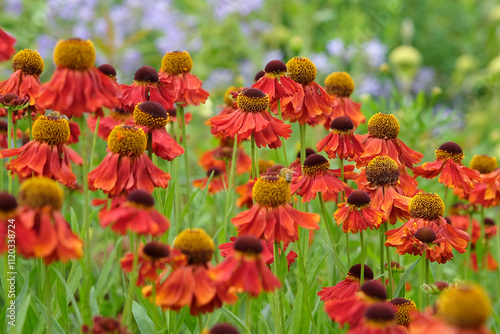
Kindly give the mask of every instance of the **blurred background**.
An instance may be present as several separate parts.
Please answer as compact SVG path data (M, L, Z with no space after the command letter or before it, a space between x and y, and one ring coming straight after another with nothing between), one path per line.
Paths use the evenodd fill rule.
M119 83L131 84L136 69L147 64L159 69L162 56L166 51L188 50L194 61L193 72L204 81L204 86L211 94L211 104L202 111L208 116L217 112L216 106L221 104L224 91L231 85L251 85L255 74L273 59L287 60L296 55L309 57L318 68L317 82L322 84L325 76L334 71L348 71L356 83L353 100L364 102L363 110L368 118L374 111L396 113L402 123L402 131L419 131L422 136L408 136L418 141L427 136L440 137L444 132L449 140L455 139L466 147L473 147L478 154L500 154L499 84L500 72L500 3L494 0L474 1L470 0L440 1L359 0L355 1L315 0L101 0L1 0L0 18L2 27L17 38L16 49L31 48L38 50L47 63L41 81L48 81L54 69L52 58L53 48L59 39L75 37L93 40L98 54L96 64L109 63L117 67ZM3 81L11 72L9 63L3 63L0 73Z

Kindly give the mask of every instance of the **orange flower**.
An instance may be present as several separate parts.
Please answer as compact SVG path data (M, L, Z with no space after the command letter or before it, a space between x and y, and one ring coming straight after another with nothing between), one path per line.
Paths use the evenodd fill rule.
M352 121L346 116L340 116L333 119L330 125L330 130L329 134L315 145L318 152L323 150L327 153L329 158L332 159L337 157L341 159L353 158L361 156L364 151L364 147L353 134L353 130L354 126Z
M437 160L433 162L425 162L422 166L414 168L413 172L417 176L421 176L428 179L436 177L440 175L438 181L449 188L460 188L466 196L471 192L475 184L474 182L481 180L479 172L476 170L470 169L464 166L461 162L464 157L462 149L459 145L453 142L446 142L439 147L435 152L436 158Z
M381 211L386 215L385 219L391 224L395 224L398 219L403 220L410 218L408 210L408 206L410 199L405 192L398 180L400 175L400 171L398 166L394 160L387 156L379 156L372 159L366 167L366 174L367 184L363 184L358 180L358 184L363 190L369 194L372 200L371 206Z
M496 157L492 157L485 155L480 155L474 154L469 164L469 168L476 170L480 173L480 181L474 180L474 188L471 193L466 195L461 188L454 188L452 192L461 199L466 199L470 202L469 198L474 190L485 183L484 178L490 176L488 175L498 169L498 165ZM479 196L474 196L475 202L471 202L471 204L480 204L484 203L487 205L492 200L485 200L483 191L479 190L478 194L482 194ZM486 186L482 189L486 189L487 185ZM490 178L489 182L490 184L491 180Z
M334 213L334 217L337 222L337 226L342 224L342 229L345 234L350 232L354 234L359 231L363 231L369 229L378 229L384 218L384 213L370 206L371 199L369 195L362 190L355 190L347 197L347 201L338 205L339 209Z
M187 258L187 264L179 266L172 271L165 280L165 271L156 281L156 297L155 304L165 309L178 310L185 306L189 306L191 315L196 315L203 313L211 312L216 308L221 308L223 303L233 303L237 300L237 296L233 293L229 291L227 285L216 282L210 278L209 271L211 268L210 262L215 248L213 241L203 229L189 229L180 233L174 241L174 248L180 250ZM150 293L150 289L147 289L142 292Z
M312 154L305 159L302 169L302 173L300 176L293 178L290 189L291 189L292 195L296 194L302 197L302 203L309 202L313 199L315 199L318 192L322 194L322 196L333 197L337 196L339 192L344 191L347 185L339 179L341 174L340 169L333 170L329 168L330 163L326 158L318 154ZM355 169L353 165L351 169Z
M19 148L0 151L0 158L19 156L7 165L7 169L11 171L22 179L34 176L43 176L52 178L65 185L73 188L77 187L75 174L71 170L71 161L77 164L81 165L83 161L81 157L74 151L66 145L70 136L70 130L68 120L63 117L59 117L59 113L53 112L47 117L41 116L34 122L32 130L33 140Z
M249 235L239 236L233 244L234 248L234 253L214 268L210 270L209 274L211 278L218 282L226 283L237 292L248 292L251 296L256 297L263 291L270 292L281 287L280 280L270 271L261 255L264 249L259 239Z
M500 169L498 169L486 174L481 174L481 181L475 184L475 186L471 193L469 194L468 199L472 204L479 204L486 208L498 205L500 202Z
M114 127L122 124L130 126L134 124L134 120L132 114L132 112L128 112L120 108L116 108L111 110L109 116L103 117L100 119L98 131L98 136L107 141L110 134ZM87 125L94 133L97 121L97 117L93 115L87 118Z
M326 302L335 300L339 299L343 299L354 296L360 287L361 268L361 264L356 264L350 268L345 279L341 281L332 287L322 287L322 291L318 292L318 295L322 301ZM366 282L374 279L373 270L367 265L365 263L364 268L364 281Z
M141 102L136 105L133 114L133 116L136 126L142 128L147 135L151 137L152 149L154 154L163 159L170 161L184 153L184 149L170 136L166 130L166 126L169 118L167 113L161 104L153 101L148 101L144 102Z
M349 74L345 72L334 72L326 77L324 84L325 89L327 93L335 97L335 99L332 105L332 113L325 121L324 125L327 130L331 121L336 118L342 116L346 116L351 120L355 127L360 126L358 125L367 121L361 110L361 104L353 101L350 97L355 87L354 82Z
M150 66L143 66L137 70L134 76L134 83L129 86L124 84L120 85L123 91L123 96L121 100L122 108L128 111L133 111L136 105L136 104L147 101L153 101L159 103L165 109L172 109L175 101L175 94L169 89L170 81L164 78L160 78L156 70Z
M167 245L154 241L150 241L146 245L140 244L138 250L138 258L137 269L139 273L136 285L139 286L143 285L146 279L150 281L154 281L159 277L158 272L166 269L168 264L179 258L181 254L177 249L172 249ZM127 253L120 261L122 270L126 272L131 272L133 268L134 253Z
M17 219L18 213L18 205L17 201L15 197L6 192L0 192L0 254L4 253L10 249L15 249L15 240L8 239L9 231L9 220L13 219Z
M195 179L193 182L194 187L205 189L210 178L212 177L208 186L208 193L213 194L217 193L226 189L228 185L228 181L227 174L219 169L215 167L209 169L206 173L206 177L202 179Z
M104 106L105 107L111 109L118 106L121 93L118 84L100 71L94 66L95 58L95 52L93 44L90 40L84 41L77 38L59 41L54 52L54 62L58 66L50 81L42 85L42 93L37 102L40 107L50 109L56 110L69 117L73 116L78 117L82 116L86 112L91 113Z
M463 231L468 232L470 231L470 217L467 215L451 215L446 217L446 221L454 227ZM472 230L471 241L472 245L476 244L480 237L481 232L481 228L478 221L474 218L472 221Z
M287 181L276 172L268 172L261 175L257 180L253 188L253 197L256 203L249 210L241 212L230 221L238 228L238 235L250 234L263 239L273 242L273 241L288 243L298 240L298 226L308 229L319 229L318 223L321 218L317 214L301 212L293 208L289 203L291 199L290 191L290 187Z
M193 105L197 106L201 103L205 103L205 102L209 95L209 93L202 88L202 81L196 76L190 73L193 65L193 62L191 57L187 51L173 51L165 54L161 62L160 78L170 81L170 85L173 89L175 94L175 102L182 106Z
M16 39L11 36L12 35L7 34L4 30L0 29L0 62L9 60L10 58L15 52L14 44L16 43Z
M253 134L257 147L265 147L274 148L281 147L282 143L280 137L285 139L289 138L292 131L291 126L278 119L273 117L267 110L269 103L269 98L266 94L259 90L254 88L246 88L239 93L237 100L238 109L230 114L215 116L209 119L212 126L212 134L216 135L221 133L232 138L238 133L238 144L248 138Z
M147 139L143 130L133 126L121 125L115 127L108 138L108 154L103 160L101 164L89 173L88 177L90 190L102 189L109 197L116 197L122 194L127 194L133 190L138 189L143 189L152 194L155 187L159 187L166 188L171 176L154 165L144 152L147 144Z
M95 316L93 319L93 325L91 330L87 325L82 325L82 333L103 334L131 334L127 327L121 324L121 318L120 316L116 319L109 317Z
M290 78L301 85L302 89L298 91L292 96L285 97L281 100L282 106L282 113L283 119L293 122L298 121L301 125L306 124L315 125L324 123L328 115L332 112L331 107L335 99L329 95L321 86L314 81L317 71L315 65L308 58L300 57L294 57L286 65Z
M413 312L417 310L415 302L411 300L403 298L395 298L390 300L390 303L394 305L397 310L395 316L396 323L407 328L412 324L414 319Z
M300 150L299 150L294 161L291 162L289 167L292 171L301 172L301 155ZM306 158L312 154L316 154L317 153L314 149L310 148L306 148L305 152Z
M146 191L142 190L135 190L128 193L126 201L120 202L109 210L104 209L99 212L100 225L104 228L111 224L111 229L116 232L125 235L128 231L132 231L140 235L146 235L159 236L166 232L170 225L169 221L154 208L155 202L153 196Z
M44 64L43 60L37 51L26 49L18 52L13 59L13 73L7 81L0 82L0 94L4 95L8 93L12 93L22 97L29 97L29 104L34 107L33 111L38 112L43 112L43 109L39 110L36 105L36 101L41 94L41 83L39 77L44 68Z
M220 140L220 146L212 150L205 152L201 157L199 161L200 166L201 166L206 170L212 167L216 167L222 171L227 173L226 168L226 163L232 160L233 150L234 139L227 137L221 137ZM241 145L237 145L237 148L235 154L237 154L236 161L236 167L235 172L239 175L249 172L251 168L251 159L244 151Z
M350 328L347 334L406 334L407 330L403 327L398 325L396 322L396 307L390 303L380 302L367 307L364 313L363 318L357 326Z
M16 250L23 256L27 258L43 258L46 264L60 260L64 262L73 259L77 259L81 257L83 253L82 247L83 243L76 234L72 232L70 227L60 212L63 202L64 191L59 187L55 181L44 177L38 177L36 178L30 178L21 184L20 195L20 209L18 217L16 221Z
M273 60L268 62L265 68L263 76L258 79L252 86L254 88L260 89L270 97L271 110L277 115L278 111L277 101L281 101L283 98L292 96L302 91L302 86L287 76L287 67L281 60Z

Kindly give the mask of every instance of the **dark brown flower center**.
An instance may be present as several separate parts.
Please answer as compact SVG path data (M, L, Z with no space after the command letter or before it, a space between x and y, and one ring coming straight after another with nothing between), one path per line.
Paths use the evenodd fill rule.
M159 81L159 77L157 71L153 67L149 66L144 66L137 70L134 76L134 81L138 82L149 83L158 83Z
M144 246L143 251L146 255L152 258L157 259L168 257L170 253L170 250L168 246L159 242L153 241L151 241Z
M459 163L464 157L464 155L461 147L457 144L453 142L447 142L443 144L435 151L435 155L438 160L443 160L452 159L454 162Z
M287 68L285 64L282 61L278 60L273 60L269 62L268 63L265 67L265 73L281 74L287 72Z
M495 221L493 219L489 218L485 218L484 221L484 225L487 226L493 226L495 225Z
M355 190L348 196L347 201L348 203L357 207L361 207L367 205L371 202L371 198L370 197L365 191L361 190Z
M415 237L419 240L425 243L431 243L435 241L437 237L435 231L432 229L428 227L422 227L415 232Z
M262 244L259 239L251 235L244 235L239 237L236 241L233 246L234 250L239 251L245 253L259 254L262 253L263 249Z
M17 201L15 197L6 192L1 192L0 195L0 211L3 212L8 212L14 210L17 206Z
M256 82L265 75L265 71L264 70L260 70L259 73L258 71L254 77L254 82Z
M221 175L222 175L222 171L218 168L214 167L214 168L209 169L206 174L208 178L209 177L212 175L213 172L213 178L217 177Z
M133 190L127 197L127 201L131 202L148 207L152 207L156 204L155 203L153 196L146 191L144 190Z
M19 96L13 93L8 93L4 95L3 96L3 101L6 103L10 103L10 102L19 98Z
M351 267L348 272L348 275L352 276L359 280L361 277L361 264L356 264ZM369 266L365 264L364 267L364 279L367 280L373 280L374 276L374 274L372 270Z
M154 101L145 101L137 104L134 110L133 117L136 124L146 126L152 129L160 129L165 128L168 122L168 115L166 111L163 106L159 103Z
M112 65L108 64L103 64L98 67L98 70L104 74L110 77L116 77L116 70Z
M216 325L210 329L209 333L212 334L239 334L239 332L236 328L229 324L218 324Z
M366 282L362 285L360 290L367 296L373 298L383 301L387 300L387 292L385 287L378 281L374 280L369 280L371 281Z
M316 154L316 151L314 149L310 148L306 148L305 152L306 156L306 158L312 154ZM297 159L301 159L301 153L300 150L297 154Z
M395 312L393 308L389 305L384 303L379 303L370 306L367 308L364 314L365 318L366 318L372 321L381 322L387 322L395 320Z
M303 173L310 176L315 175L319 172L324 172L328 169L330 164L328 160L324 157L322 155L316 154L311 154L305 159L303 167Z
M349 118L345 116L339 116L334 119L331 123L330 127L332 130L336 130L342 132L346 132L352 130L354 127L354 125L350 118Z

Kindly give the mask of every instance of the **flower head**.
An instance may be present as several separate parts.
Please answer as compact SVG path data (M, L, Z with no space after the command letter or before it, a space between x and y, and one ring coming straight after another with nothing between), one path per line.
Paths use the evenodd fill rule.
M123 324L122 326L120 316L116 319L109 317L95 316L93 319L93 325L91 329L86 325L82 325L82 333L103 334L128 334L132 333Z
M477 170L481 174L488 174L492 172L498 168L498 165L496 157L492 157L485 155L478 155L474 154L472 158L469 165L469 168Z
M21 70L22 73L26 75L39 76L43 72L44 66L44 61L40 55L36 50L25 49L20 51L13 57L13 61L12 65L13 71Z
M57 44L54 51L54 61L57 67L58 66L76 70L85 70L93 66L95 59L95 50L92 41L88 40L85 41L77 38L72 38L67 40L60 40Z
M345 279L339 282L333 287L323 287L322 291L318 292L318 296L320 296L320 299L325 302L334 300L347 298L355 295L360 288L361 268L361 264L357 264L352 266L349 270ZM372 269L368 265L364 264L364 281L373 280L374 276Z
M190 72L193 66L193 62L190 54L186 51L174 51L170 52L167 52L164 56L161 62L161 71L171 75L176 75Z
M103 64L98 67L98 69L99 71L109 77L115 81L116 81L116 74L117 76L116 70L112 65L108 64Z
M340 97L349 97L354 90L355 84L353 80L350 75L346 72L334 72L326 77L324 84L325 89L329 95L336 95Z
M314 64L310 59L303 57L293 57L286 65L290 77L296 82L302 84L307 84L315 80L317 72L316 66Z
M186 229L178 235L174 241L174 247L186 255L189 264L205 264L211 260L215 249L215 245L212 239L203 229L197 228L192 229Z
M366 177L368 181L374 185L378 186L382 186L394 184L398 181L400 175L398 166L395 161L387 156L378 156L371 160L366 167Z
M351 328L347 333L350 334L362 334L366 333L379 334L404 334L408 332L395 322L396 316L395 307L389 303L381 302L367 307L364 313L362 321L358 325Z
M348 197L346 203L339 204L339 209L334 214L335 220L337 221L337 225L342 225L342 230L346 233L350 232L354 234L359 231L363 231L369 228L372 229L378 229L384 218L384 214L378 209L374 208L370 205L371 199L369 195L362 190L354 190Z
M218 324L214 326L209 330L205 329L202 333L203 334L240 334L240 332L233 326L229 324L221 323L223 324Z
M395 316L396 323L403 326L408 327L413 321L412 312L418 309L417 308L415 302L411 300L403 298L395 298L390 301L397 309Z
M15 49L13 45L15 44L16 40L16 39L11 36L4 31L4 30L0 29L0 61L4 61L9 60L11 56L15 53Z

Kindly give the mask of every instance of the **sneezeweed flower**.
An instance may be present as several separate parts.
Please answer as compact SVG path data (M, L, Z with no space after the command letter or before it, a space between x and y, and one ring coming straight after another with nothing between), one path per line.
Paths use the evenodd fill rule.
M451 286L440 294L436 302L434 315L427 313L416 315L413 323L409 328L409 333L413 334L434 333L456 334L465 333L486 334L491 333L485 326L486 321L491 313L492 309L490 300L487 294L483 288L475 283L460 283Z
M217 148L207 151L200 157L199 164L206 170L212 167L216 167L222 171L228 173L226 169L228 162L232 161L234 140L228 137L224 137L219 139L219 145ZM251 158L246 154L241 145L237 145L235 153L237 155L236 160L235 172L239 175L249 172L251 168Z
M6 108L0 110L0 117L6 117L8 114L8 112L12 112L12 120L15 124L16 121L24 116L24 110L29 104L29 96L21 97L16 94L12 93L8 93L4 95L0 95L0 108Z
M0 158L18 156L9 163L6 168L11 171L22 179L34 176L43 176L51 178L69 187L76 188L76 176L71 170L71 162L81 165L83 162L81 157L74 151L66 145L70 136L70 130L68 120L57 113L52 113L48 116L41 116L34 122L32 130L33 139L26 144L19 148L4 150L0 151Z
M233 303L237 300L237 296L233 293L229 291L227 285L213 281L209 276L209 271L211 267L210 261L212 258L215 246L213 241L204 230L198 228L185 230L178 235L174 241L174 248L181 251L187 259L187 264L177 266L164 281L162 275L156 280L157 291L155 303L165 309L178 310L185 306L189 306L191 315L196 315L203 313L211 312L216 308L220 308L223 303Z
M153 196L145 190L134 190L129 193L124 201L109 210L104 209L100 211L99 218L101 226L105 229L109 224L114 232L124 235L129 231L142 235L159 236L166 232L170 225L168 219L161 215L154 207L155 203Z
M318 292L318 295L322 301L326 302L338 299L342 299L354 296L360 288L361 268L361 264L356 264L350 268L345 279L339 282L333 287L322 287L322 291ZM364 264L364 282L368 281L373 280L374 276L372 269L368 265Z
M254 83L258 82L266 73L264 70L261 70L257 72L254 77Z
M0 192L0 254L4 253L9 249L15 249L15 240L8 238L8 225L10 219L16 219L18 215L18 204L16 198L7 192Z
M138 256L137 269L139 273L136 285L140 286L144 284L146 280L153 281L157 279L159 272L165 270L170 263L181 254L178 250L172 249L168 245L155 241L149 241L146 245L140 244L138 250ZM128 253L120 260L120 264L123 271L128 272L132 272L133 266L134 254Z
M210 94L202 88L202 82L198 77L191 73L193 62L190 54L186 51L174 51L172 52L166 52L161 62L160 78L168 80L175 94L175 102L184 107L188 105L198 106L200 103L204 103Z
M228 181L227 174L218 168L214 167L208 169L206 173L206 177L201 179L195 179L193 182L194 187L205 189L208 182L208 194L212 195L226 189L228 185ZM210 183L209 181L210 178Z
M316 148L319 152L324 150L330 159L338 158L345 160L349 158L353 159L362 155L364 151L364 148L353 133L354 129L354 124L347 116L340 116L333 119L330 124L330 131L328 135L317 143Z
M398 219L403 220L410 218L408 210L408 206L410 199L406 194L399 181L400 171L396 162L388 156L377 156L370 161L366 167L366 174L367 184L362 184L362 189L369 194L372 200L371 206L381 211L385 214L385 218L390 224L394 225Z
M233 326L229 324L223 323L214 326L210 329L204 329L201 334L240 334L240 332Z
M224 94L224 107L220 112L218 115L224 115L229 114L237 110L238 109L237 102L237 95L245 88L243 87L237 86L239 87L233 86L232 86L228 88ZM204 124L210 125L210 121L208 121Z
M266 264L264 258L260 255L263 251L263 247L259 239L250 235L242 235L233 243L234 251L233 255L226 258L225 260L209 271L209 276L216 281L226 283L229 287L234 288L237 293L248 292L251 296L256 297L263 291L270 292L281 287L280 281L271 271Z
M14 53L15 53L15 49L13 45L15 44L16 40L15 38L5 32L4 30L0 29L0 62L9 60Z
M103 64L98 67L98 70L104 74L109 77L116 82L117 80L117 75L116 70L112 65L108 64Z
M281 101L284 97L292 96L302 91L302 86L287 76L287 67L281 60L273 60L268 62L264 71L264 75L255 82L251 87L259 89L268 95L270 99L271 110L276 114L278 113L277 101Z
M210 118L210 122L212 126L212 134L216 135L222 133L226 136L233 138L238 135L237 139L239 143L248 138L253 134L257 147L265 147L274 148L281 147L282 143L280 137L288 139L292 131L291 126L272 116L267 109L269 106L269 96L258 89L254 88L247 88L238 93L237 102L238 109L231 114L221 115Z
M134 82L130 85L120 85L123 91L123 96L121 100L122 108L128 111L133 111L136 105L139 103L147 101L153 101L159 103L165 109L171 109L175 101L175 95L171 90L169 86L170 82L164 78L160 78L158 73L152 66L143 66L137 70L134 76Z
M330 163L326 158L318 154L312 154L305 159L301 171L301 175L293 179L290 187L292 195L296 194L302 197L302 202L304 203L316 198L317 193L321 193L321 196L331 198L337 196L339 192L344 191L347 186L344 182L339 179L341 175L340 169L329 169Z
M133 126L121 125L115 127L108 138L108 153L99 166L89 173L88 177L90 190L102 189L110 197L116 197L123 194L127 194L136 189L142 189L152 194L155 187L159 187L166 188L171 176L154 165L145 153L147 143L147 139L143 130Z
M97 334L131 334L132 332L128 330L126 326L121 324L121 318L120 316L116 319L109 317L95 316L93 319L93 324L91 329L86 325L82 325L82 333Z
M293 208L290 203L291 198L290 191L290 187L287 181L276 172L268 172L261 175L256 181L252 190L255 203L249 210L240 213L230 221L238 228L238 235L243 235L248 234L273 242L281 242L288 243L298 240L298 226L308 229L319 229L318 223L320 219L319 215L312 213L301 212Z
M422 287L425 293L434 295L438 295L444 290L448 288L449 288L450 284L446 282L442 281L437 281L437 282L430 284L424 284Z
M417 310L415 302L411 300L403 298L394 298L389 301L395 306L397 310L395 316L396 324L404 326L408 328L412 323L414 318L412 313Z
M85 113L91 113L103 107L111 109L118 106L121 93L118 84L100 71L94 66L95 58L95 50L93 44L90 40L85 41L77 38L65 40L60 40L56 46L54 52L54 61L57 67L50 81L42 85L42 92L37 102L38 106L43 108L56 110L69 117L79 117Z
M381 211L371 206L371 199L369 195L362 190L355 190L347 197L347 201L338 205L338 210L333 214L338 226L342 224L342 229L345 234L350 232L354 234L368 229L378 229L383 221L384 215Z
M471 192L475 185L475 182L481 180L480 173L476 170L470 169L464 166L461 162L464 157L462 149L459 145L453 142L447 142L443 144L435 151L436 161L432 162L427 162L420 166L413 169L414 175L423 177L427 179L434 178L440 175L438 181L447 187L452 189L457 188L461 189L466 196Z
M396 311L394 306L389 303L380 302L370 306L365 310L361 322L356 326L350 328L347 334L406 334L407 330L401 326L396 321Z
M469 167L480 172L481 181L475 184L475 186L471 193L469 194L468 199L472 204L479 204L485 208L497 205L500 201L500 170L497 163L496 158L489 157L484 155L480 156L474 155L472 159Z
M336 299L325 303L325 310L332 320L339 323L342 327L347 322L352 329L357 326L361 321L365 312L368 307L377 303L384 302L387 300L387 292L385 287L378 281L374 280L370 280L362 285L359 291L355 295L341 299ZM390 303L386 302L388 304L392 306Z
M18 52L14 57L12 67L14 72L7 81L0 82L0 94L5 94L12 93L22 97L29 97L29 105L33 106L35 112L42 112L36 106L36 101L41 93L41 83L39 77L44 68L44 64L43 60L37 51L26 49Z
M301 154L300 150L299 150L294 161L291 162L289 168L294 171L300 171L302 163L301 158ZM305 151L306 158L313 154L315 154L317 153L314 149L310 148L306 148Z
M340 116L346 116L351 120L355 127L360 126L358 125L367 121L361 110L361 104L353 101L350 97L355 87L355 83L349 74L345 72L334 72L326 77L324 84L325 89L328 94L336 97L332 105L332 113L326 120L324 123L326 130L332 120Z
M135 125L143 130L150 137L153 153L163 159L170 161L184 153L184 149L172 138L165 128L168 122L168 115L166 111L160 103L152 101L139 102L135 107L133 114Z
M82 247L83 243L76 234L73 233L67 221L65 220L60 211L62 207L64 193L56 181L43 177L35 177L27 180L21 184L19 199L20 209L16 226L16 249L23 257L30 258L43 258L45 263L48 264L54 261L66 261L80 258L83 253Z
M302 86L302 90L297 91L294 95L282 98L282 113L283 119L293 122L298 121L301 125L306 124L315 125L324 123L328 115L332 112L331 107L334 100L320 85L314 82L317 72L316 68L312 61L304 57L293 57L286 65L289 77Z
M110 133L117 126L122 124L130 126L134 124L133 113L120 108L116 108L111 110L109 115L101 118L99 124L98 132L98 136L107 141ZM92 116L87 118L87 124L91 131L95 131L97 118Z

